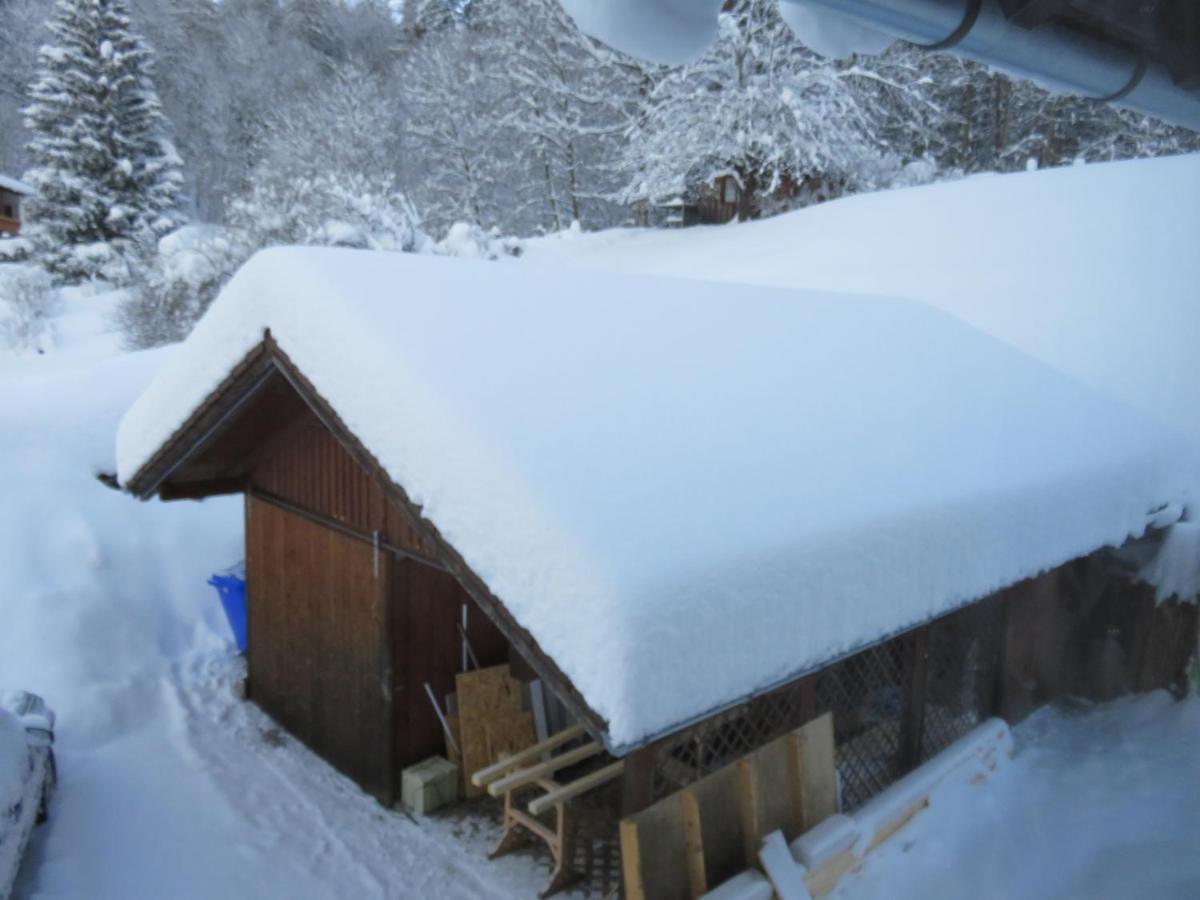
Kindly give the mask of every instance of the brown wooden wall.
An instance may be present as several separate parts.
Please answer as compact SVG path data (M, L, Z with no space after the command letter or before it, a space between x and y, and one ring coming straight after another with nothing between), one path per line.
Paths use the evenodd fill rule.
M250 697L300 739L381 799L390 800L397 788L399 769L444 750L444 737L423 685L428 681L440 703L454 690L454 675L461 670L462 646L458 628L464 604L468 606L468 637L481 665L503 663L511 653L507 640L450 574L422 563L375 552L371 542L339 531L274 504L268 494L369 537L377 530L383 542L434 559L436 551L382 488L310 411L262 450L251 468L252 495L247 499L248 689Z
M250 496L247 500L246 549L248 612L248 695L288 730L376 796L386 796L392 787L387 754L391 716L386 694L387 656L384 582L374 576L372 547Z
M483 667L507 662L510 651L506 638L481 611L451 575L411 561L397 559L393 564L390 590L393 602L393 649L396 707L396 743L397 765L403 767L445 750L442 729L425 692L424 685L429 683L440 703L455 690L455 676L461 669L462 646L459 630L463 606L467 607L467 632L471 647Z
M365 533L378 530L386 542L432 558L437 549L418 534L402 511L389 502L384 490L356 461L331 432L322 425L315 415L309 411L272 447L273 451L257 462L252 471L252 481L255 486L306 508L322 513Z

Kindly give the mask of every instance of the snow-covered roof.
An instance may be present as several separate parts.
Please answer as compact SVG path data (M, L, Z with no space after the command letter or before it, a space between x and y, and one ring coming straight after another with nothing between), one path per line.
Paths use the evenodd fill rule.
M1166 158L1086 165L1002 175L981 175L927 186L854 196L752 223L661 231L634 229L556 236L527 243L523 260L766 285L908 297L927 302L1182 431L1200 447L1200 379L1197 375L1200 291L1200 153Z
M1193 473L1174 433L945 314L918 303L539 266L331 249L289 248L263 251L244 266L121 424L117 441L119 476L127 484L263 337L265 329L342 420L607 723L607 743L619 752L881 637L1145 529L1153 510L1192 499Z
M28 195L33 193L32 187L16 179L0 173L0 188L24 195Z

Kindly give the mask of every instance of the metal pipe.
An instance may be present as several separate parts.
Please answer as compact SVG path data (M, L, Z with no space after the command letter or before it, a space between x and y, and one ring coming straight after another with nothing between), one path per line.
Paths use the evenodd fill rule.
M953 52L1019 77L1029 78L1050 88L1108 101L1200 132L1200 95L1175 84L1163 67L1148 64L1131 52L1051 24L1028 30L1010 22L996 0L982 0L974 20L964 34L956 34L972 12L973 0L782 0L785 6L793 3L823 9L859 24L920 45L935 46L956 35Z

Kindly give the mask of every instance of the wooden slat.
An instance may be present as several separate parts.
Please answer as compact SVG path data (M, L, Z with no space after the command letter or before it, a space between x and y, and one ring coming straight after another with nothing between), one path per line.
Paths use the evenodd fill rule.
M591 742L578 748L568 751L542 763L518 770L488 784L488 792L493 796L500 796L509 791L537 781L542 778L551 775L557 771L592 757L602 752L603 748L598 742Z
M694 792L685 788L679 794L680 814L683 826L686 865L692 900L700 897L707 892L708 886L704 853L700 809L698 800Z
M858 862L851 848L838 854L806 875L805 879L809 892L813 898L820 898L832 893L841 877L851 870Z
M553 735L543 741L476 772L471 777L472 783L479 787L484 787L496 779L529 761L540 757L544 753L583 735L585 731L584 726L576 724Z
M536 799L529 804L528 809L533 815L538 815L556 806L619 777L623 773L624 763L621 759L607 766L573 781L556 790Z
M806 831L837 812L837 787L833 720L831 712L826 714L806 724L795 732L800 741L801 769L804 819L802 831Z
M648 900L643 879L638 824L630 819L623 819L619 824L619 834L621 851L625 900Z
M761 837L757 788L753 764L750 759L744 758L737 761L735 765L739 821L742 832L746 868L756 866Z

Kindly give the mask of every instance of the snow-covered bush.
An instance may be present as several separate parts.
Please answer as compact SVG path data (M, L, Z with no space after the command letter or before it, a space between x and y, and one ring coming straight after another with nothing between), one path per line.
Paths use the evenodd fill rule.
M252 246L259 247L281 244L340 246L391 251L421 251L429 248L430 240L421 229L416 211L404 195L396 191L390 178L372 177L355 173L324 173L309 177L268 177L253 184L249 192L231 203L230 221L244 233Z
M0 342L15 350L43 352L48 348L53 335L52 320L59 304L59 298L48 274L38 267L22 264L2 264L0 268Z
M7 263L22 262L28 259L32 249L28 239L0 235L0 264Z
M128 346L134 350L182 340L216 296L220 289L250 253L251 247L245 236L234 230L212 225L187 225L169 234L159 241L156 254L147 267L141 284L131 291L118 310L118 325Z
M439 254L463 258L495 260L503 256L519 256L522 252L522 244L518 238L511 236L501 236L497 228L486 230L469 222L457 222L450 227L445 237L437 244L436 249Z

